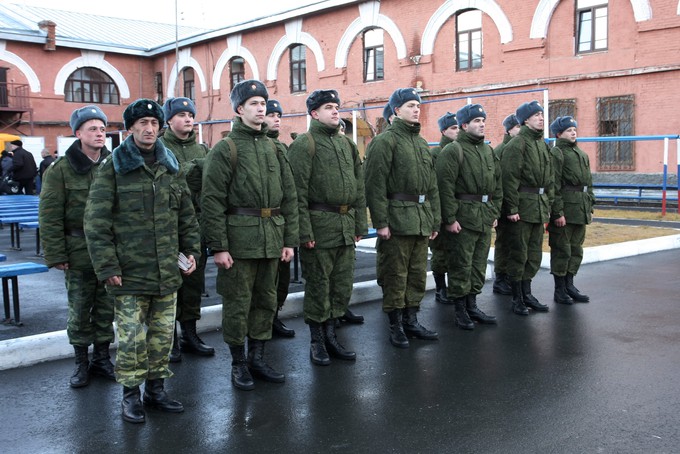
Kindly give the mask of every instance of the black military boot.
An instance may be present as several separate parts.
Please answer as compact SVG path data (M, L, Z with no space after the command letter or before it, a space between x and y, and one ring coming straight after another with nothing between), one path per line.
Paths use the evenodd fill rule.
M340 317L340 320L347 323L357 324L361 324L364 323L364 318L362 315L356 314L353 312L348 308L344 314Z
M509 279L507 274L503 273L497 273L493 285L493 292L498 294L507 295L512 295L512 290Z
M278 337L291 338L295 336L295 331L287 327L278 317L279 309L277 308L273 321L272 328L272 334Z
M528 315L529 312L523 300L522 289L522 281L510 281L511 288L512 292L512 310L515 314L522 315Z
M174 326L173 333L173 342L170 353L169 358L169 363L174 363L181 362L182 357L181 356L181 352L179 342L179 338L177 332L176 322L172 325Z
M346 349L338 342L335 328L336 328L334 319L328 319L324 324L325 346L328 353L332 357L345 360L356 360L356 353Z
M214 348L205 344L198 335L196 329L196 320L188 320L190 321L180 322L182 333L180 341L180 346L181 352L188 353L192 353L201 356L213 356L215 352Z
M285 374L276 371L267 364L264 359L265 345L266 341L249 338L248 343L248 367L253 377L266 381L276 383L281 383L285 382Z
M455 312L455 324L462 329L467 330L474 330L474 324L469 315L466 309L466 296L454 298Z
M481 324L497 324L496 316L485 314L482 310L478 308L476 298L477 294L468 294L466 298L466 309L469 316L472 320L476 321Z
M90 366L90 374L100 376L110 380L115 380L114 367L111 361L109 348L111 343L106 342L104 343L99 343L94 345L92 359Z
M443 304L453 304L453 301L448 298L447 293L446 277L445 274L433 274L435 285L435 302Z
M232 383L237 389L249 391L255 389L253 378L247 366L247 362L245 354L245 345L229 345L230 352L232 356L232 360L231 379Z
M137 386L132 388L124 387L123 399L121 403L123 420L132 423L145 423L145 411L140 399L141 395L139 387Z
M554 301L559 304L572 305L574 301L573 301L571 297L567 294L565 284L565 276L560 276L554 275L555 286L554 295Z
M309 321L309 325L311 338L310 351L310 358L313 364L324 366L330 365L331 361L325 345L325 335L322 323Z
M567 273L565 279L566 286L565 284L567 294L576 302L581 302L586 303L590 301L589 296L583 294L575 287L573 283L574 275L570 273Z
M165 412L176 413L180 413L184 411L183 405L179 402L170 398L164 389L164 381L163 377L158 379L147 379L145 382L145 386L143 398L143 404L151 408Z
M407 337L403 329L402 310L400 309L395 309L387 313L389 319L390 327L390 341L393 346L400 348L409 348L409 342Z
M418 322L417 315L418 307L405 307L403 314L403 319L402 324L404 332L408 337L413 337L424 340L438 340L438 333L427 329Z
M531 284L532 281L530 279L521 281L522 294L524 303L526 306L538 312L549 312L549 307L541 303L532 295Z
M89 366L90 366L88 358L88 346L74 346L75 358L76 367L70 379L70 386L73 388L78 388L86 386L89 384Z

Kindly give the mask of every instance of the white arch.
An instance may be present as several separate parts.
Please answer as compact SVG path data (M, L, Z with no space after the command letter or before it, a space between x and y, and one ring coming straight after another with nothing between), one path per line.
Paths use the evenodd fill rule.
M178 69L182 69L186 67L191 67L195 72L198 77L201 89L201 92L205 92L207 88L204 74L202 69L197 61L191 57L191 48L187 48L179 51L178 60L173 66L169 76L166 94L166 98L175 97L175 87L177 83Z
M325 63L321 47L314 37L307 33L301 31L302 25L302 19L298 18L285 23L285 29L286 33L278 42L272 51L267 68L267 80L276 80L279 62L287 48L293 44L300 43L304 45L312 51L315 57L318 71L321 72L325 70Z
M37 75L30 66L30 65L18 56L10 52L6 51L6 41L0 39L0 59L9 63L17 67L26 77L32 93L36 93L41 91L41 86L40 81Z
M541 0L536 8L532 22L530 32L530 38L546 38L550 21L553 13L557 6L560 0ZM649 0L630 0L636 22L640 22L652 19L652 9ZM680 15L680 4L677 11Z
M345 31L338 44L335 59L335 68L342 68L347 66L347 60L350 48L356 37L365 29L377 27L385 30L390 36L395 45L398 59L406 58L407 54L407 48L403 37L396 24L386 16L379 14L380 2L375 0L359 4L359 17L353 21Z
M235 57L242 57L249 65L252 69L253 73L253 79L259 80L259 71L255 57L247 48L243 47L241 42L242 38L241 34L227 36L227 47L218 60L212 78L212 86L214 90L219 90L222 72L231 59Z
M81 56L65 64L58 73L55 80L54 89L55 95L63 96L67 78L75 71L84 67L93 67L101 70L111 77L118 89L121 100L130 98L130 91L126 81L122 74L112 65L105 60L105 56L104 52L81 50Z
M428 22L423 33L421 48L421 55L429 55L433 53L435 41L439 31L448 18L453 15L458 11L466 9L477 9L487 14L495 24L499 32L501 44L505 44L512 41L513 37L512 27L507 17L499 5L493 0L449 0L439 7L431 17Z

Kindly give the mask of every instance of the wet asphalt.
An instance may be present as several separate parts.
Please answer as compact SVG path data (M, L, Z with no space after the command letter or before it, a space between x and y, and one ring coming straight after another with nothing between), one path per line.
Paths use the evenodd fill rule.
M489 281L479 299L481 309L498 316L498 326L478 326L469 333L453 326L453 307L434 303L433 293L426 294L419 317L424 325L439 332L439 341L412 341L410 349L396 349L389 344L387 322L377 300L351 307L367 319L363 325L343 325L338 331L341 343L357 351L356 362L335 361L328 367L313 366L309 360L309 333L300 317L284 320L298 333L294 339L276 339L266 344L269 363L287 375L284 385L257 381L255 391L245 392L234 389L229 380L230 356L219 330L200 335L218 351L213 359L184 355L181 363L172 366L175 376L165 382L168 393L186 406L182 415L148 411L145 425L126 424L120 417L121 386L97 378L83 389L70 389L67 381L73 369L73 359L53 361L29 367L0 371L1 451L11 453L106 453L110 452L341 453L680 453L680 303L678 277L680 254L673 250L582 266L576 285L591 296L592 303L561 307L552 302L552 277L542 268L534 282L534 294L550 306L550 312L521 317L511 313L509 297L492 294ZM32 292L46 300L45 304L66 304L47 294L63 284L63 277L51 272L25 286L27 299ZM37 316L26 302L25 327L9 327L0 333L31 327Z

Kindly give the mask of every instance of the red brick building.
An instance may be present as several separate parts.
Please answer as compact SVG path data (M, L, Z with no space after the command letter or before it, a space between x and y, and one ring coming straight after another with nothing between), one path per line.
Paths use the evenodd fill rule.
M119 129L123 108L140 96L163 100L169 96L188 96L196 101L203 140L211 146L228 130L233 113L228 99L232 82L252 77L265 81L271 97L279 100L285 109L284 134L306 130L305 99L316 88L338 89L345 119L355 126L358 142L362 148L380 126L382 109L393 89L412 86L421 89L423 134L431 142L439 141L436 120L443 112L456 110L468 101L482 103L488 112L487 137L494 145L502 141L502 120L522 102L534 99L549 103L549 117L571 113L578 119L580 137L668 135L680 133L680 118L675 108L680 102L680 0L536 0L524 1L472 0L394 0L370 1L328 0L285 13L214 31L187 29L175 44L173 26L118 20L109 28L105 18L33 8L22 14L0 4L0 83L29 87L21 101L29 103L8 111L0 92L0 132L43 136L48 147L54 147L58 135L71 135L67 123L72 110L92 100L97 89L97 101ZM663 141L586 143L580 145L588 152L596 172L658 173L662 171ZM677 144L673 139L670 148L671 172L676 162Z

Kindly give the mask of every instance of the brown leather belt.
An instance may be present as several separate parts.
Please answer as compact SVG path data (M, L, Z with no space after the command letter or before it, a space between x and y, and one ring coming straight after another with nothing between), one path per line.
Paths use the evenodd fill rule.
M331 205L322 203L310 202L309 207L310 210L326 212L330 212L342 214L347 214L351 208L350 205L344 204L346 205Z
M519 188L519 192L529 193L536 194L544 194L545 192L545 188L541 187L530 187L522 186Z
M586 185L581 186L569 185L563 185L561 189L565 191L572 192L588 192L588 186Z
M486 203L490 202L492 199L492 195L488 195L486 194L482 195L472 194L455 194L455 198L459 200L465 200Z
M392 200L403 201L408 201L418 203L424 203L427 199L426 195L422 194L420 195L416 195L400 193L392 193L388 195L388 199Z
M257 216L255 217L268 218L274 216L279 215L281 211L280 208L260 208L262 209L254 208L239 208L233 207L228 209L227 214L236 215Z
M65 232L66 236L76 237L81 238L85 238L85 233L83 229L65 229Z

